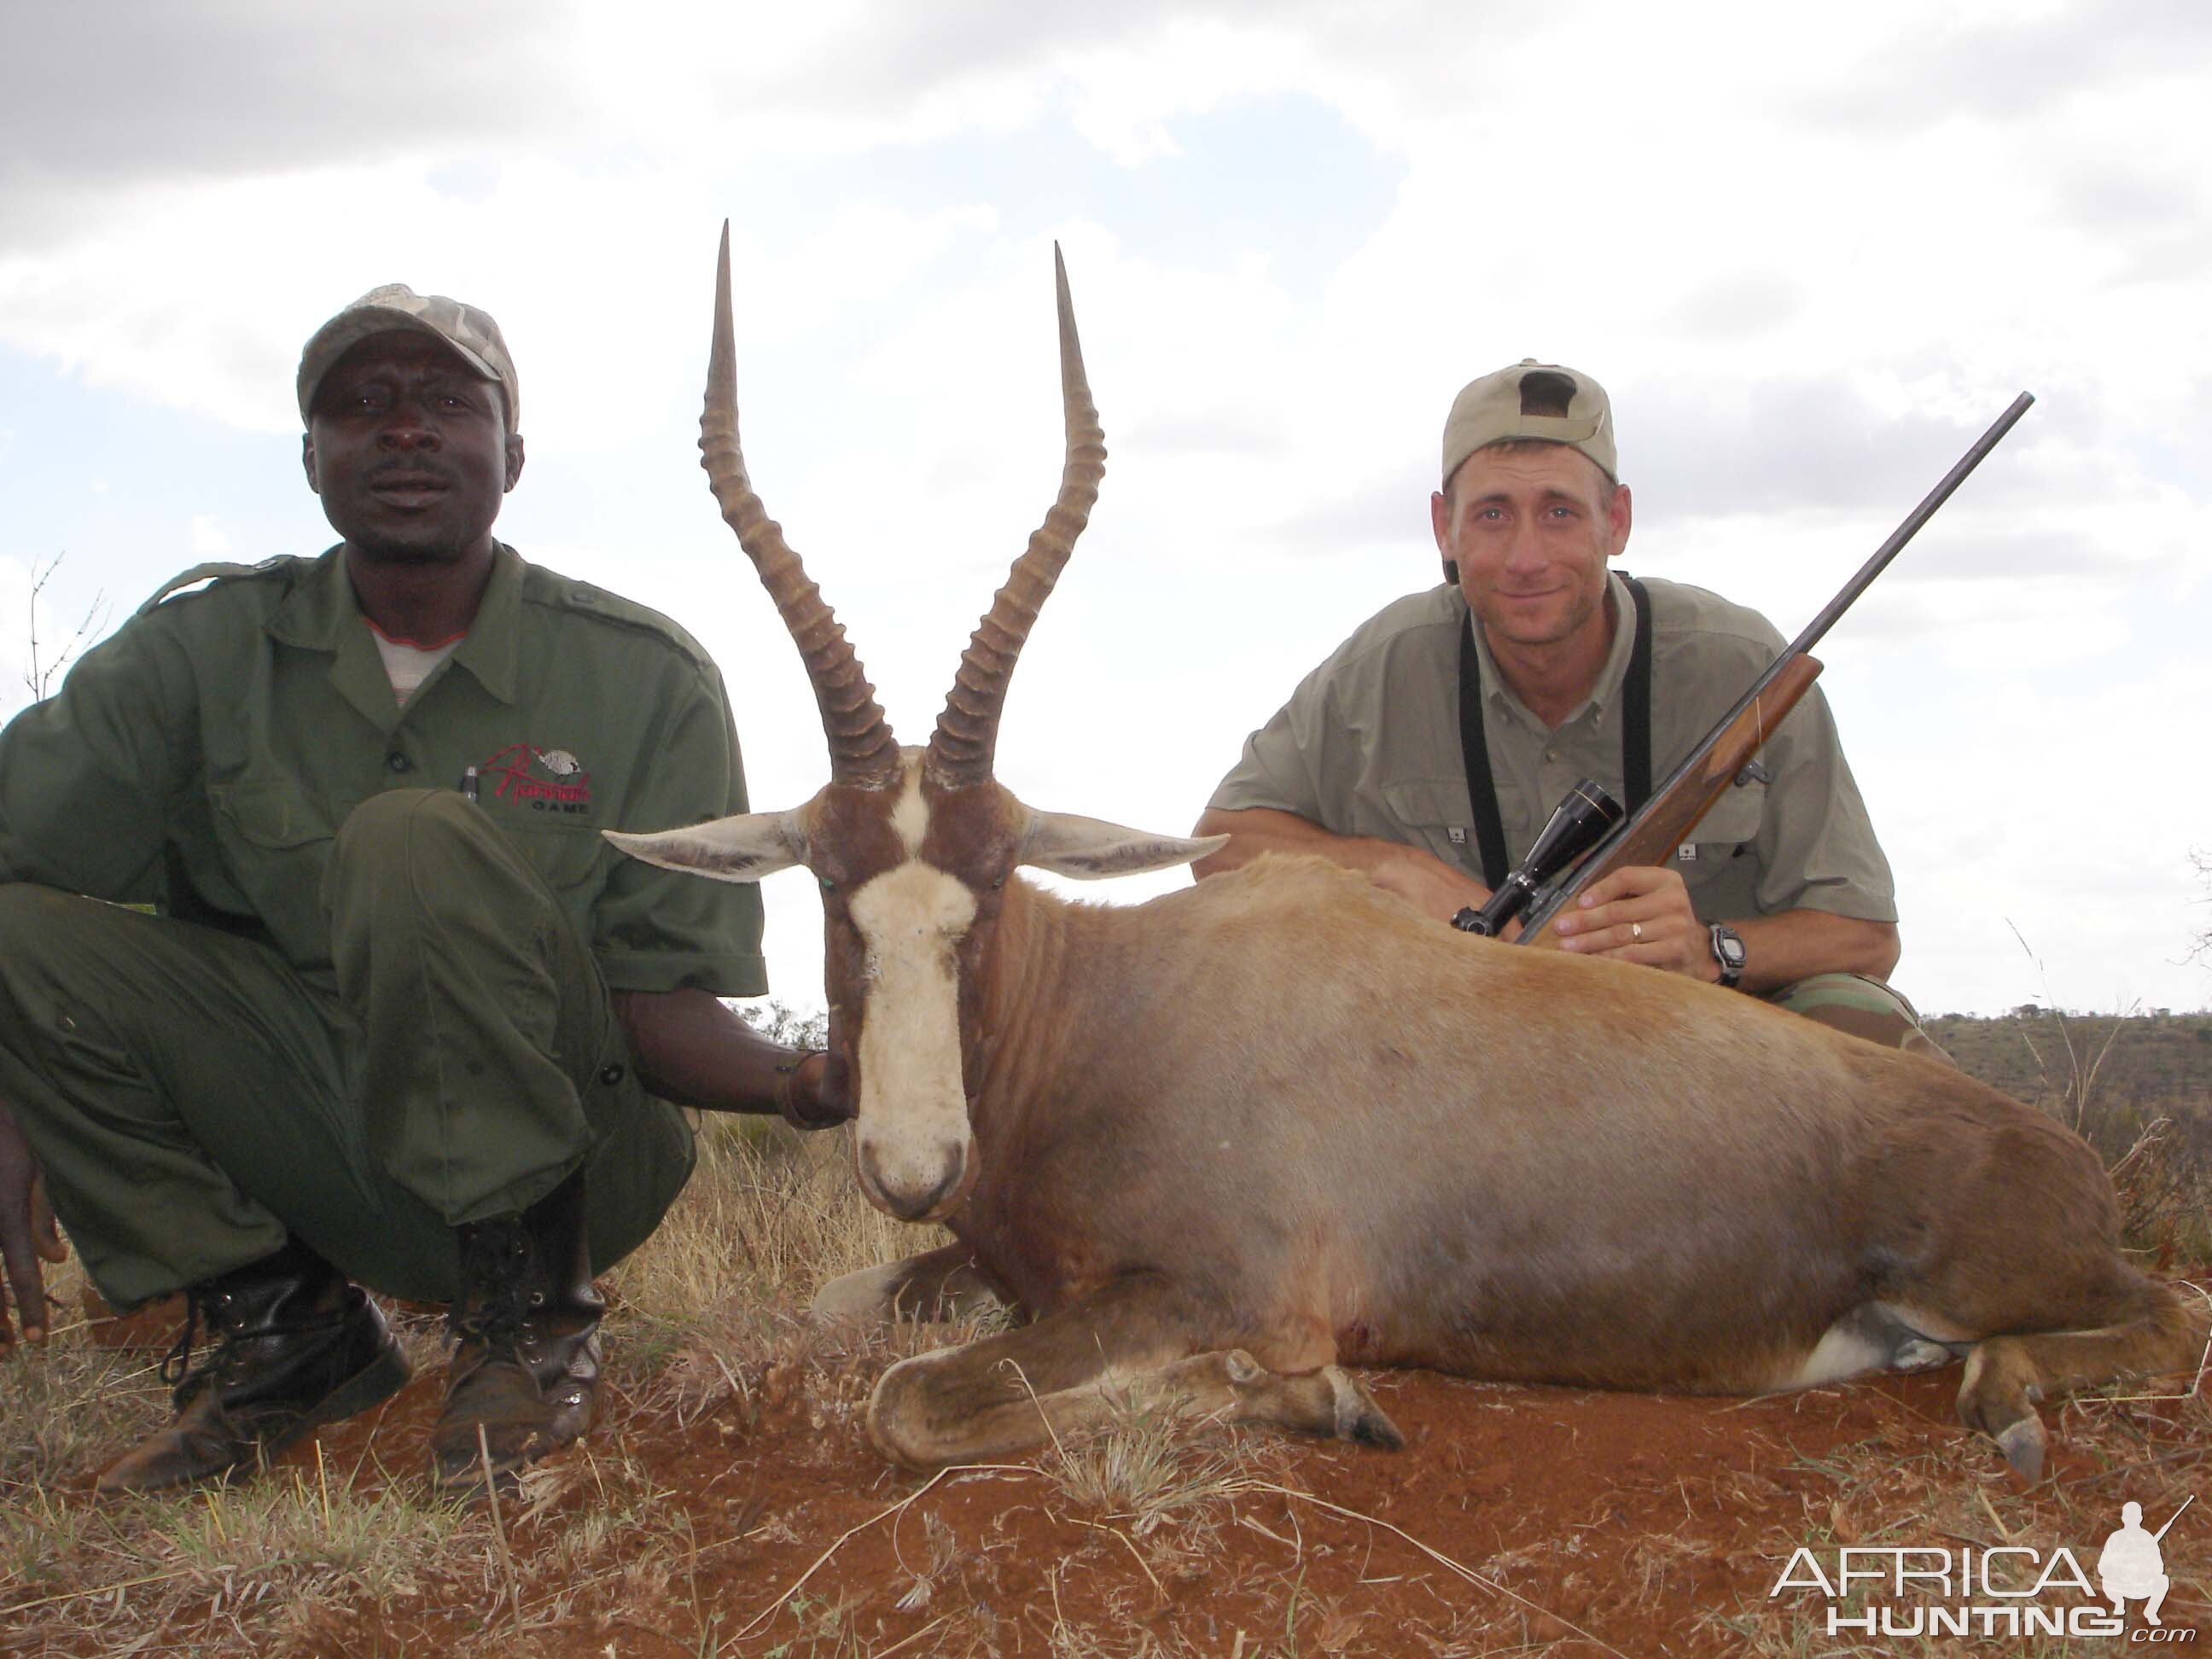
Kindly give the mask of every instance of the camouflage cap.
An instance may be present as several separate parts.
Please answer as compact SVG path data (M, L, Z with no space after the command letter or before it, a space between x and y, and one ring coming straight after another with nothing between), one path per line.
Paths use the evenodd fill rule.
M497 324L487 312L442 295L420 295L403 283L378 286L349 304L319 329L304 347L297 374L298 404L303 422L307 419L315 392L329 369L356 343L375 334L397 330L427 333L450 348L482 376L501 387L508 432L520 430L517 374Z
M1530 358L1470 382L1455 398L1443 434L1443 478L1447 485L1460 465L1476 450L1507 440L1535 440L1567 445L1587 455L1613 481L1618 482L1618 463L1609 401L1603 389L1586 374Z

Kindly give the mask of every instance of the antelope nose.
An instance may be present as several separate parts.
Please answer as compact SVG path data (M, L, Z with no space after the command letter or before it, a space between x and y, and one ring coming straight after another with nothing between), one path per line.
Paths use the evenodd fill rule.
M964 1194L969 1166L967 1147L958 1143L943 1143L933 1158L887 1159L878 1145L864 1139L857 1148L856 1161L863 1186L876 1206L902 1221L915 1222L936 1219L950 1211Z

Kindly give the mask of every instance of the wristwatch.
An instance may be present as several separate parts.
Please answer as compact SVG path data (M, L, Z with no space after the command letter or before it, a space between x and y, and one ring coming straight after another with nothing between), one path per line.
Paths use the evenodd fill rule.
M1747 958L1746 946L1740 934L1725 924L1715 923L1710 928L1711 953L1720 967L1718 983L1724 988L1733 988L1740 982Z

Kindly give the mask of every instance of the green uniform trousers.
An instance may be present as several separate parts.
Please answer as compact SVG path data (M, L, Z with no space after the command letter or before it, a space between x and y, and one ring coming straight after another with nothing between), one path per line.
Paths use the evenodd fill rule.
M392 1295L443 1302L458 1293L455 1225L524 1208L584 1164L592 1263L604 1268L647 1238L690 1173L691 1133L681 1110L646 1093L633 1074L607 988L550 888L477 807L454 793L399 789L375 797L350 813L337 836L321 893L332 950L335 989L254 940L27 884L0 884L0 1087L44 1169L52 1201L99 1290L116 1306L131 1307L264 1257L295 1235L357 1281Z
M1895 1048L1952 1066L1956 1062L1922 1029L1917 1012L1905 997L1883 981L1866 975L1841 972L1817 975L1782 988L1765 999L1777 1006L1883 1046Z

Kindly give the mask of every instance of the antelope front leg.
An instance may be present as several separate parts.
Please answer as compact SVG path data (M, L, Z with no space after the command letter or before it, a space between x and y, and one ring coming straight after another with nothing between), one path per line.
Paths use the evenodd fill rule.
M922 1255L840 1276L823 1285L811 1302L811 1314L817 1322L870 1326L890 1324L900 1319L947 1321L1004 1306L1003 1301L976 1267L968 1245L955 1243Z
M876 1387L866 1417L870 1438L888 1459L916 1470L999 1458L1109 1422L1130 1407L1257 1423L1395 1449L1403 1439L1361 1383L1334 1364L1301 1374L1271 1373L1240 1348L1203 1348L1211 1321L1188 1294L1155 1279L1122 1280L1031 1324L962 1346L909 1358L890 1369Z

